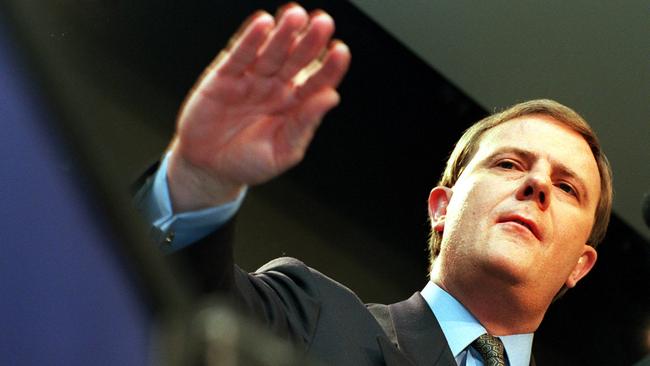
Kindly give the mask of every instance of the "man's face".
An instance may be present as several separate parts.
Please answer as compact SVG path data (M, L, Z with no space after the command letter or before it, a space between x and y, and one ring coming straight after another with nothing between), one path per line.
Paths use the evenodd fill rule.
M596 258L595 251L586 244L594 222L594 215L600 194L600 179L597 164L587 143L579 134L551 118L543 115L529 115L508 121L485 132L476 153L451 190L451 194L442 216L434 222L434 229L443 230L441 252L434 264L434 277L443 276L443 282L463 278L468 278L477 273L510 286L522 286L550 300L565 283L571 287L590 270ZM436 211L435 205L430 198L430 210Z

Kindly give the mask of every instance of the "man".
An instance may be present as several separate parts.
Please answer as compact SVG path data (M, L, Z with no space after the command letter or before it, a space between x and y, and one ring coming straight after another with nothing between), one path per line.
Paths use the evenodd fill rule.
M334 365L483 365L527 365L532 362L531 347L533 335L553 299L589 273L597 258L594 247L602 240L611 208L611 172L594 134L578 114L558 103L545 100L526 102L478 122L463 135L451 156L439 185L432 190L428 201L432 232L430 283L407 300L391 305L364 305L350 290L294 259L285 257L271 262L250 275L234 266L226 229L248 186L271 180L300 161L323 115L339 102L336 86L349 66L350 52L342 42L330 40L334 27L332 19L322 11L307 14L299 5L289 4L274 18L263 12L255 13L199 80L181 109L176 136L156 175L142 191L138 201L171 250L183 248L176 255L188 257L209 291L226 291L245 309L280 335L290 338L310 355Z

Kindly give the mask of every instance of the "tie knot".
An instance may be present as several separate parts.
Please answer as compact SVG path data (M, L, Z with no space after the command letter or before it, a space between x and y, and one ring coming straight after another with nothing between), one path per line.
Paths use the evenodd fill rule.
M499 338L487 334L483 334L476 339L472 344L472 345L482 356L486 366L505 366L505 361L504 346Z

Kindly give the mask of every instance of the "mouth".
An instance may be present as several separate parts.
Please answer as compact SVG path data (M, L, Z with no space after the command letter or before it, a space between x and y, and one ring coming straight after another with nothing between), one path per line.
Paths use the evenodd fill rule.
M497 223L513 223L521 226L525 228L533 234L538 240L542 239L540 230L534 221L519 215L509 215L499 219Z

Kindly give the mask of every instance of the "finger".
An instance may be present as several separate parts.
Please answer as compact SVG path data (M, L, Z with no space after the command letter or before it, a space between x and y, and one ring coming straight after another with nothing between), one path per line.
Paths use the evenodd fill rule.
M333 41L323 61L322 66L299 87L296 92L296 96L300 99L304 99L309 97L313 94L325 88L336 88L349 67L350 57L350 53L348 47L340 41Z
M309 18L306 12L302 7L291 4L282 13L278 21L278 24L263 47L257 60L253 70L257 75L268 76L277 72L288 57L289 51L294 42L296 37L303 29L307 24Z
M245 19L240 25L236 32L231 36L228 42L226 47L223 49L226 51L230 51L237 42L245 32L252 22L261 16L267 13L262 10L258 10Z
M340 99L338 94L333 88L329 88L320 91L309 98L302 104L296 112L296 118L288 121L280 125L276 138L277 138L275 146L281 149L279 153L284 153L286 160L293 160L294 164L301 159L305 152L324 116L329 110L338 104Z
M326 113L340 102L340 97L336 90L332 88L326 88L314 94L306 100L304 104L300 108L297 113L299 123L304 127L301 128L310 128L309 125L315 123L320 123L320 121Z
M290 52L289 56L282 68L278 73L279 77L284 80L290 80L302 69L308 65L318 57L326 46L335 29L334 20L325 12L318 10L311 14L309 25L294 47Z
M230 49L220 61L218 67L220 73L236 76L241 74L249 68L256 58L260 47L266 40L274 24L274 19L270 14L263 12L259 12L244 29L239 37L235 37L236 40Z

